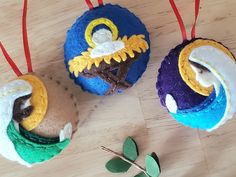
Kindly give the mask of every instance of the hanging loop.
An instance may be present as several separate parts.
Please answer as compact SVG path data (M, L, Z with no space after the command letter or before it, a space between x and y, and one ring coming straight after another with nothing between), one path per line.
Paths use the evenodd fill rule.
M182 35L183 41L187 40L187 35L185 26L183 22L183 20L175 3L174 0L169 0L170 3L173 10L175 14L180 27L181 33L182 31Z
M33 72L32 66L31 57L29 46L28 40L27 29L27 12L28 0L24 0L23 14L22 17L22 31L23 43L25 55L27 66L28 67L28 71L29 73Z
M200 0L195 0L195 18L191 33L192 40L193 39L194 39L196 35L196 25L199 14L200 6Z
M19 69L10 56L6 50L1 42L0 43L0 47L4 56L6 59L6 60L11 67L14 72L18 77L22 75L21 71Z
M22 17L22 34L24 50L26 60L28 69L28 73L33 72L31 58L29 46L28 42L27 27L26 19L27 17L27 12L28 0L24 0L23 12ZM18 77L22 75L21 71L19 69L10 56L1 42L0 43L0 47L4 56L6 59L6 60L11 67L12 69Z
M93 4L92 4L91 0L85 0L86 3L90 10L94 8ZM103 0L98 0L99 7L100 6L104 5L103 4Z
M169 0L171 6L174 12L176 17L179 24L182 35L183 41L187 40L187 35L185 26L183 22L183 20L175 3L174 0ZM200 4L200 0L195 0L195 18L191 33L192 40L194 37L195 39L196 33L196 29L195 31L197 19L199 14Z

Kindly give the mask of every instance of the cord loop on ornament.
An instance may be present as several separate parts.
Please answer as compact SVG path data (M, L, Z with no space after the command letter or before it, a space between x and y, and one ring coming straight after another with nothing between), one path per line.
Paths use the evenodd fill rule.
M92 4L91 0L85 0L86 3L90 10L94 8L93 4ZM98 0L99 7L100 6L104 5L103 4L103 0Z
M183 20L175 3L174 0L169 0L171 6L179 24L182 35L183 41L187 40L187 35L185 26L183 22ZM200 0L195 0L195 19L192 27L191 34L192 39L195 38L196 34L196 24L199 13L200 5Z
M27 22L26 24L27 16L27 12L28 0L24 0L24 4L22 18L22 31L23 43L25 56L27 64L29 74L31 72L33 72L31 58L29 46L28 42L27 27ZM5 58L8 63L11 67L12 69L18 77L22 75L21 71L19 69L8 53L6 49L4 47L2 43L0 41L0 47Z

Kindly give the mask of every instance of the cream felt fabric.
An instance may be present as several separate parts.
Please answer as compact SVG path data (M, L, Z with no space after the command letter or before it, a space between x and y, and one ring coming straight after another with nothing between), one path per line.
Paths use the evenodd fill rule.
M236 112L236 91L235 93L236 85L235 79L236 73L236 66L235 61L233 61L230 57L220 50L214 47L210 46L200 46L202 47L195 48L191 53L189 59L194 62L198 63L209 69L211 72L219 81L223 86L225 90L227 101L227 105L224 116L223 117L220 122L210 129L207 131L211 131L217 128L221 125L225 123L228 119L232 118L234 113Z
M73 131L72 133L72 124L71 123L67 123L64 128L64 129L60 131L60 135L59 136L60 142L61 142L67 139L71 139Z
M213 85L214 85L215 91L217 96L219 94L220 84L220 83L217 79L211 72L207 71L202 71L196 67L190 64L191 68L192 68L196 75L196 79L201 85L205 87L209 87Z
M109 30L105 29L101 29L97 31L93 34L92 40L96 45L97 46L93 49L92 50L90 56L91 58L95 58L112 54L124 48L125 46L124 42L122 41L112 41L112 34Z
M169 111L169 112L174 113L176 113L178 109L177 104L175 100L172 95L168 94L166 96L166 101L165 99L166 106Z
M23 80L15 80L11 82L0 88L0 154L6 158L13 161L16 161L23 165L30 167L31 165L24 161L18 154L15 149L14 145L10 140L7 134L7 128L10 123L12 119L13 112L13 108L15 100L21 97L28 95L32 93L32 89L31 85L27 82Z
M65 126L69 123L71 123L72 127L72 132L75 132L77 130L77 126L79 119L79 117L77 111L78 111L77 106L77 101L73 95L67 87L65 90L65 86L61 83L59 79L56 79L50 76L44 76L40 77L38 76L43 83L44 83L47 90L48 98L48 107L47 112L44 118L36 128L32 130L32 134L33 133L40 136L50 138L58 137L60 134L61 130L64 130Z

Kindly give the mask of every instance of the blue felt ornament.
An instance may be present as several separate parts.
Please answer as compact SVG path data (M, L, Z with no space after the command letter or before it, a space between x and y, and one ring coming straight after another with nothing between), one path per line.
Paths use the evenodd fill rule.
M149 60L150 46L149 33L140 19L128 10L117 5L108 4L104 5L101 0L99 2L99 6L94 8L90 1L86 1L90 9L77 19L71 28L67 33L67 37L64 46L65 65L75 83L81 86L81 88L85 91L99 95L108 95L116 93L119 93L135 84L145 71Z

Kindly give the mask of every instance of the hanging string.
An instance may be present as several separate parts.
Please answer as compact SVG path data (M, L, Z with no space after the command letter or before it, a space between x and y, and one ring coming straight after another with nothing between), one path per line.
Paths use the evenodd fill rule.
M200 0L195 0L195 20L192 28L191 35L192 39L194 39L196 35L196 29L195 31L196 27L196 24L199 13L200 7Z
M100 6L104 5L103 4L103 0L98 0L99 7Z
M1 42L0 43L0 47L2 51L4 56L11 67L12 69L18 77L22 75L21 71L19 69L15 63L14 62L9 55Z
M177 8L175 3L174 0L169 0L170 3L175 14L180 27L180 29L182 33L182 35L183 41L187 40L187 36L186 29L181 16L179 12L178 8ZM200 0L195 0L195 18L191 33L192 40L194 37L195 39L196 33L196 24L199 13L200 5Z
M90 10L94 8L93 4L92 4L91 0L85 0L86 3ZM103 4L103 0L98 0L99 7L100 6L104 5Z
M179 12L178 8L177 8L175 3L174 0L169 0L170 3L173 10L175 14L180 27L180 29L182 33L182 35L183 41L187 40L187 36L186 29L181 16Z
M23 14L22 17L22 30L23 42L25 55L28 69L28 72L33 72L31 58L29 46L28 42L27 27L26 20L27 22L27 10L28 0L24 0Z
M22 31L23 43L25 55L28 69L28 72L33 72L31 58L29 47L28 41L27 28L26 24L27 10L28 0L24 0L23 12L22 19ZM0 43L0 47L7 61L11 67L12 69L18 77L22 75L21 71L19 69L10 56L6 50L1 42Z
M85 0L86 3L90 10L94 8L94 7L91 1L89 0Z

